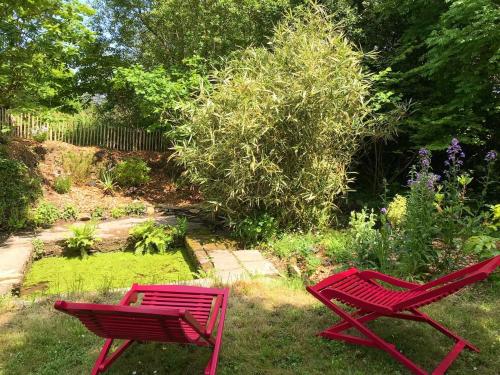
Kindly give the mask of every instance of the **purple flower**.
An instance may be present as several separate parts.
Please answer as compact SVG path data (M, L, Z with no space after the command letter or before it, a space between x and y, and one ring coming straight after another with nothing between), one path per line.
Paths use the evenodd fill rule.
M497 153L495 151L491 150L486 154L485 159L485 161L489 163L497 159Z
M384 215L388 214L387 213L387 209L384 207L380 209L380 212Z
M430 160L427 158L423 159L421 161L422 166L426 168L430 166Z
M463 152L461 147L457 138L453 138L451 141L450 146L447 147L448 160L445 161L445 165L448 166L459 166L463 165L463 161L461 159L465 158L465 153Z

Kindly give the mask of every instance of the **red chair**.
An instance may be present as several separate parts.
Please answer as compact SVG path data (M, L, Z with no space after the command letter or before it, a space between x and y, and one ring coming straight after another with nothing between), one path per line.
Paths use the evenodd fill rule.
M118 305L110 305L77 303L58 301L54 304L56 309L78 318L88 329L97 335L106 339L105 343L93 368L91 374L96 375L103 372L134 342L167 342L191 344L211 347L213 352L204 373L206 375L215 375L222 339L229 289L220 289L189 286L151 285L140 285L134 284ZM111 354L107 356L114 341L118 339L126 341ZM141 294L140 303L136 306L129 306L138 301Z
M464 287L487 278L500 264L500 255L422 285L405 281L374 271L359 271L353 268L329 277L313 286L307 287L309 292L342 318L341 322L318 334L329 339L345 341L349 343L378 348L385 351L409 369L412 373L420 375L429 374L397 350L395 346L380 338L364 324L380 317L388 317L418 321L427 323L445 335L453 339L456 343L450 352L431 374L443 374L464 348L474 351L479 352L477 348L469 342L444 327L417 309L423 306L428 305L456 292ZM331 301L335 300L355 308L355 312L349 314ZM360 332L364 337L350 335L342 332L352 327ZM385 288L374 280L381 281L403 289L398 290Z

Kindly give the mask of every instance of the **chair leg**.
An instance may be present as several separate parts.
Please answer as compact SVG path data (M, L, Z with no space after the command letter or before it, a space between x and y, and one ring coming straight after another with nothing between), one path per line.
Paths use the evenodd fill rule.
M427 375L428 373L398 351L394 345L387 342L381 338L363 324L365 322L375 319L378 313L373 313L365 315L358 319L355 318L336 305L330 300L317 293L316 296L319 299L328 307L340 317L343 319L343 322L333 327L338 333L338 327L354 328L367 338L360 338L353 336L341 334L334 332L331 333L325 332L321 335L330 339L346 341L353 343L360 344L368 346L372 346L385 351L395 359L404 365L415 375Z
M114 340L112 339L106 339L105 344L104 344L91 372L91 375L97 375L104 372L134 341L130 340L125 340L125 342L119 347L108 357L108 355Z
M445 335L453 339L457 342L463 342L465 347L472 351L479 352L480 350L475 346L467 340L456 334L434 320L426 314L421 312L415 308L410 310L413 314L424 319L427 323Z

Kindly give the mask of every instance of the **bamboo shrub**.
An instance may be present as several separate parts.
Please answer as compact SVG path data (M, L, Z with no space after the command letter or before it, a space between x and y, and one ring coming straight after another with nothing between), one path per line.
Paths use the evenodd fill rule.
M199 186L210 209L223 215L231 224L264 213L272 215L281 226L308 229L329 223L334 217L337 200L347 192L350 178L348 172L352 157L356 151L361 137L372 133L365 119L370 112L366 101L369 87L368 78L361 68L362 53L355 50L320 7L310 7L289 15L278 25L268 48L248 48L227 63L224 69L214 73L214 88L210 91L202 91L198 105L190 108L189 120L182 130L190 136L176 144L176 155L192 182Z

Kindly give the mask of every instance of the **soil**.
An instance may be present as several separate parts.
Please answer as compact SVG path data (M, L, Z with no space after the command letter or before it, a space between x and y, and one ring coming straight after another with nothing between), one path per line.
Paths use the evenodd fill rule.
M7 151L9 156L22 161L42 179L44 199L60 208L70 205L74 206L82 213L89 213L97 207L108 210L114 207L125 205L137 200L143 201L148 206L184 207L188 208L197 204L201 201L200 193L193 187L181 188L174 182L174 178L179 175L181 171L169 158L169 153L135 151L130 152L111 150L95 147L80 147L62 142L48 141L43 143L22 139L13 139L9 144ZM128 157L138 157L146 161L151 168L151 180L141 188L117 189L113 195L105 195L98 185L98 178L99 170L105 165L114 164ZM65 194L58 194L54 189L54 181L56 177L64 173L62 162L63 155L70 153L92 153L94 157L90 178L82 183L73 183L70 193Z

